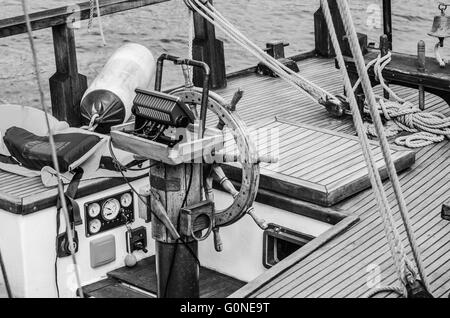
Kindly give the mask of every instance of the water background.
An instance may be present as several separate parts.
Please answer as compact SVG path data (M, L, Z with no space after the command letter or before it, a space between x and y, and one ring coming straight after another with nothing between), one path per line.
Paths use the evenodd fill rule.
M89 81L92 80L115 49L127 42L136 42L148 46L156 56L164 52L182 56L187 54L187 11L181 0L173 0L169 2L102 17L107 46L102 45L98 29L98 22L94 21L93 32L89 33L87 29L87 21L82 21L80 28L75 31L79 72L87 76ZM314 48L314 35L313 14L319 6L319 0L214 0L216 7L245 34L262 48L267 41L279 39L291 43L287 50L288 56ZM38 94L34 80L30 49L26 34L0 39L0 103L4 102L38 106ZM413 0L407 1L393 0L393 46L395 51L415 54L418 40L426 40L427 55L431 55L435 39L425 34L430 30L434 15L439 13L436 0L429 1ZM369 35L369 40L377 43L382 30L381 23L381 1L367 0L358 1L350 0L353 15L358 31ZM48 79L55 71L51 28L34 32L43 78ZM254 65L258 62L245 51L218 32L218 37L224 41L227 68L228 72ZM77 2L62 0L34 0L29 2L31 12L73 4ZM20 0L1 0L0 19L22 14ZM164 76L164 86L173 86L183 80L179 69L170 66ZM450 57L450 50L446 49L444 54ZM47 89L46 97L49 104L49 94ZM44 82L48 90L48 80Z

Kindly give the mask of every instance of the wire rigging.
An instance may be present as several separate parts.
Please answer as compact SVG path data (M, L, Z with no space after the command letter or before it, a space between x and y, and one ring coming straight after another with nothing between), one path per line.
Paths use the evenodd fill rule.
M3 280L8 297L9 298L13 298L13 297L10 286L6 270L6 267L4 263L2 253L0 249L0 268L2 273L3 279Z
M52 159L58 182L58 192L61 205L67 228L67 235L69 243L69 246L74 247L74 239L72 231L69 230L70 220L64 190L63 183L61 177L59 165L57 158L57 153L53 135L53 130L50 124L48 107L46 106L40 71L39 62L37 56L30 19L28 11L27 0L21 0L22 4L22 7L25 18L28 36L34 64L36 78L39 94L40 103L45 115L46 127L47 125L49 136L49 140L51 151ZM77 260L74 249L70 248L71 255L79 296L84 299L84 294L82 289L80 275L77 264Z
M368 140L364 130L362 120L348 74L345 67L345 63L341 52L329 7L328 0L321 0L321 4L338 60L348 95L355 125L369 172L369 176L383 222L386 235L399 279L402 283L402 293L406 298L408 294L406 286L414 284L417 279L417 274L406 254L394 220L380 176L371 152L368 148ZM369 79L361 50L358 41L349 7L347 1L338 1L338 6L349 41L350 46L361 81L364 92L367 97L369 110L376 130L380 140L380 144L388 173L395 195L403 222L420 277L426 289L429 290L429 286L413 231L410 222L407 208L399 180L392 158L386 135L382 124L380 115L377 109L375 96Z

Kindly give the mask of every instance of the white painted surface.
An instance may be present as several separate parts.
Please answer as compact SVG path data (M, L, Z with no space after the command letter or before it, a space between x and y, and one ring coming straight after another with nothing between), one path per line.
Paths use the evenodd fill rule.
M3 253L6 267L13 292L16 297L57 297L56 289L54 265L56 253L55 249L56 229L56 208L50 208L25 216L16 215L0 210L0 247ZM82 209L83 225L76 227L79 238L79 251L76 255L81 275L82 284L88 284L106 277L106 273L117 268L124 266L124 257L126 256L125 225L88 238L85 236L84 203L128 190L127 185L117 187L76 200ZM116 239L116 261L92 270L90 264L90 252L89 247L90 241L112 233ZM74 297L76 288L75 279L71 257L58 259L58 279L61 297ZM150 223L147 224L137 216L137 199L134 195L135 213L135 220L133 227L143 226L147 227L149 252L146 256L141 250L135 254L139 259L154 254L154 243L151 238ZM149 179L145 178L132 183L138 188L144 184ZM65 229L64 222L62 222L60 233Z
M56 297L55 273L54 268L55 257L56 219L56 209L52 207L26 216L15 215L0 209L0 246L2 250L13 292L16 297ZM244 281L249 281L255 278L266 270L262 264L263 231L254 223L250 216L246 216L238 222L220 230L225 249L219 254L214 250L212 234L206 241L199 244L199 254L202 265ZM76 255L81 275L82 284L86 285L106 277L106 273L117 268L124 266L124 257L126 256L125 225L88 238L85 236L84 211L82 211L83 225L76 227L79 238L79 251ZM328 224L255 202L255 209L259 216L271 223L275 223L310 235L317 236L330 228ZM89 247L90 241L112 233L116 239L116 261L95 269L91 269ZM71 257L58 259L58 280L61 297L74 297L76 288L75 279ZM138 217L137 199L134 195L135 211L135 222L131 227L146 226L148 235L148 247L149 253L145 256L142 251L137 253L138 259L149 256L154 254L154 242L151 236L151 228L150 223L146 223ZM85 202L102 198L128 190L128 186L124 185L76 200L82 209ZM230 196L222 192L215 191L216 204L219 208L230 202ZM145 178L132 183L138 188L144 185L149 180Z
M230 226L219 229L223 243L223 251L219 253L215 251L212 234L206 241L199 243L199 252L200 260L202 265L228 275L247 282L254 279L266 270L262 263L263 257L263 232L256 224L250 216L246 215L238 222ZM309 218L256 202L254 204L255 210L259 217L263 218L269 223L273 223L310 235L317 236L329 229L332 225ZM224 208L231 200L231 196L223 192L215 191L215 199L217 208Z

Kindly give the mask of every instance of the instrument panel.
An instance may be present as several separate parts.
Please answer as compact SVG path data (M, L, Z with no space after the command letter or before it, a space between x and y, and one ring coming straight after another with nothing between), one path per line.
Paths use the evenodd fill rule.
M133 196L131 191L127 191L116 195L93 201L84 204L86 225L86 238L106 231L126 224L128 222L134 222L134 215Z

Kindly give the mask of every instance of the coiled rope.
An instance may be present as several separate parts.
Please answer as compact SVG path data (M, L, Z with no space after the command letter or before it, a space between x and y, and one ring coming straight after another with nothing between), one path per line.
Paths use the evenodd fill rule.
M386 100L380 96L376 96L378 109L379 113L383 115L386 120L394 122L395 126L391 125L386 130L387 136L390 137L397 135L400 131L406 131L412 133L411 135L399 137L394 140L396 144L413 148L423 147L435 143L444 141L445 138L450 139L450 118L438 112L426 112L415 106L410 102L406 101L398 96L385 82L382 73L384 69L391 61L392 52L388 52L385 56L381 57L381 55L367 64L366 70L373 66L376 79L393 100ZM378 136L373 126L366 123L366 131L373 136ZM354 92L361 83L361 79L358 80L353 87ZM367 103L364 108L365 112L369 112Z
M53 130L50 124L49 117L49 110L45 102L43 87L40 72L39 62L37 56L36 48L35 48L30 19L28 12L27 0L21 0L22 4L22 7L25 18L28 36L30 44L35 72L38 89L39 91L40 103L45 115L46 127L47 125L49 136L49 140L51 151L52 159L58 182L58 193L67 229L67 237L69 242L69 246L74 246L74 237L72 232L69 228L70 221L65 194L60 172L55 143L53 135ZM69 248L74 268L75 276L80 298L84 298L84 294L82 289L80 275L76 256L73 248Z
M352 89L351 84L337 37L328 3L328 0L321 0L321 5L328 27L343 77L351 108L355 125L369 172L369 176L381 216L398 277L402 284L400 288L391 287L374 290L369 296L382 291L400 291L406 298L408 294L407 285L411 286L419 278L414 269L410 260L408 259L395 223L380 176L373 157L358 108L355 95ZM420 278L428 291L429 286L417 243L410 223L408 211L390 151L388 141L382 123L375 96L373 91L359 44L347 0L338 0L337 3L349 41L350 46L361 81L362 86L367 99L367 105L374 124L374 128L380 139L380 144L386 166L392 185L414 258Z

